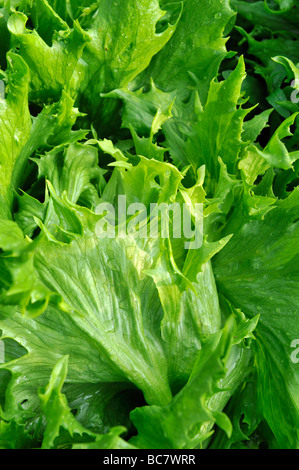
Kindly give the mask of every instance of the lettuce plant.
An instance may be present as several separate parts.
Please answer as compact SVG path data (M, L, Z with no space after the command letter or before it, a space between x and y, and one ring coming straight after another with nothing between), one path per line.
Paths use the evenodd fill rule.
M299 203L298 60L299 6L297 0L242 1L230 0L95 0L93 4L84 0L7 0L0 2L1 79L0 120L0 447L16 449L204 449L267 448L296 449L299 445ZM155 220L157 230L168 221L167 237L151 230L153 216L140 217L140 206L148 214L153 205L186 210L193 233L200 233L200 245L191 243L181 219L169 210L165 219L159 210ZM99 228L111 226L114 231L99 233ZM121 201L125 201L126 216L122 218Z

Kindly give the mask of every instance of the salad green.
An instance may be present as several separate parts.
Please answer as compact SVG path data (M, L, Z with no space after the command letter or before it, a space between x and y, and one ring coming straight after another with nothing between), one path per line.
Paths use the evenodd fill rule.
M238 1L234 0L97 0L1 0L0 5L0 131L0 449L299 449L299 222L299 0ZM141 206L149 213L154 205L187 210L193 231L200 226L202 243L195 247L174 211L169 215L169 236L157 236L151 229L151 217L140 217ZM118 216L114 222L114 237L98 231L111 222L98 209L104 206ZM125 196L127 214L121 219L121 202ZM157 228L164 223L158 211ZM132 229L124 235L123 227Z

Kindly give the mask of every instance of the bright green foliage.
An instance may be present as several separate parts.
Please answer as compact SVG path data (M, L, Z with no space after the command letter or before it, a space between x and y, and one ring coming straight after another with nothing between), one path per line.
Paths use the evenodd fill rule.
M58 0L17 0L0 2L0 210L0 449L198 449L299 448L299 199L298 60L299 8L297 0L242 1L236 0L113 0ZM200 234L200 244L192 243L175 208L186 211L193 233ZM156 233L165 223L161 209L170 205L167 234ZM116 215L115 224L106 219L100 205ZM156 217L150 212L155 204L161 208Z

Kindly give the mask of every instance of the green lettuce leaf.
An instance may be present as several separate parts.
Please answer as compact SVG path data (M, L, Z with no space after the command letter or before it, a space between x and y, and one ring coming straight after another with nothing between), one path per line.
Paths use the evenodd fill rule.
M294 190L288 198L277 202L276 207L267 214L263 220L247 222L237 231L227 246L215 257L214 266L217 285L221 293L234 305L240 307L249 318L260 313L260 320L255 334L257 342L253 345L258 375L258 396L263 415L273 432L280 446L284 448L293 448L299 445L295 430L298 422L298 380L297 365L291 362L291 343L298 335L298 301L296 297L298 278L298 190Z
M89 36L83 31L78 22L75 22L72 29L58 21L59 27L55 30L53 24L52 28L43 28L48 36L53 31L53 37L49 38L40 36L39 29L30 30L26 26L28 18L24 13L13 11L8 20L8 28L12 36L13 44L30 69L30 99L39 104L47 104L58 100L63 89L72 96L76 97L77 84L79 71L77 71L78 62L82 55L85 44L89 41ZM46 6L45 1L40 0L37 3L47 9L47 15L50 15L57 23L57 15Z
M6 97L0 99L0 111L1 121L6 124L1 126L0 135L0 162L1 166L0 175L0 218L11 218L10 212L12 207L12 200L13 196L12 189L12 177L15 163L22 148L30 136L31 122L28 106L28 95L29 71L23 60L15 54L9 53L8 60L9 67L6 76L7 83L6 90Z
M176 95L182 99L188 97L189 90L193 85L192 75L196 77L202 102L205 102L211 80L217 75L220 63L227 54L225 46L226 40L223 36L225 27L234 14L227 1L214 0L210 1L203 0L200 4L195 0L184 0L183 5L183 12L174 35L163 49L153 59L149 67L137 81L138 85L144 85L151 78L157 86L166 92L176 90ZM167 0L162 3L166 6L172 3Z
M138 435L129 441L140 448L161 449L191 449L202 445L212 434L211 429L215 421L230 437L232 430L231 423L225 414L221 412L223 405L223 394L226 395L224 401L228 399L226 392L220 392L221 388L227 389L229 383L231 390L235 386L234 382L239 381L247 361L243 358L240 362L235 358L239 356L239 352L235 353L233 337L235 331L235 324L232 316L223 330L209 336L199 353L188 382L176 395L169 405L162 407L154 406L138 408L131 413L132 420L138 431ZM233 376L237 368L238 372Z
M298 310L299 171L298 44L299 13L297 0L242 1L238 0L143 0L94 0L4 0L0 2L0 362L0 448L11 449L295 449L299 447Z
M49 382L47 386L39 390L39 396L41 403L41 408L46 420L46 426L43 437L42 448L52 448L57 437L59 440L59 447L67 447L68 443L65 436L59 439L61 428L68 433L69 437L70 443L75 442L73 448L128 448L134 448L118 437L126 430L123 428L112 428L107 435L96 435L80 425L80 424L73 415L67 403L66 397L61 393L61 390L67 374L68 357L66 356L58 361L53 370ZM80 446L80 438L84 442Z
M209 192L213 193L219 177L219 165L218 156L222 159L231 174L236 172L240 152L245 145L241 138L244 118L250 110L242 108L240 104L241 87L245 76L245 68L243 59L241 58L236 68L225 81L219 82L215 81L211 82L205 106L203 108L199 101L198 94L193 94L186 104L175 97L174 93L166 93L157 88L152 82L150 90L145 94L143 90L133 91L122 89L109 93L106 97L121 98L125 104L122 117L123 128L133 126L139 134L152 134L152 128L155 117L159 112L165 114L167 118L161 126L166 137L165 146L169 150L173 162L180 168L190 166L194 183L199 167L206 165L206 184Z
M15 222L7 220L0 220L0 304L7 306L14 306L30 317L38 316L45 310L50 300L60 303L61 299L57 294L47 289L39 280L34 268L33 255L35 243L25 238L22 232ZM5 309L0 312L0 318L6 316Z

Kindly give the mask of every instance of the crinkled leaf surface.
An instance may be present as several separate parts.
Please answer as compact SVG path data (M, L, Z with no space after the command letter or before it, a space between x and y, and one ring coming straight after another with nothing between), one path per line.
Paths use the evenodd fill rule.
M147 448L161 449L222 448L298 448L298 207L299 160L298 101L298 0L244 1L234 0L143 0L88 1L70 0L2 0L0 7L0 147L0 448L118 449ZM188 235L179 213L184 210L190 226ZM104 214L116 215L115 224ZM167 219L162 212L171 204ZM149 212L158 203L156 214Z
M245 223L231 240L230 245L217 255L214 265L217 284L219 289L232 304L241 308L244 313L250 317L260 314L260 319L256 332L256 342L254 346L256 357L256 364L259 378L258 387L262 410L281 447L297 447L296 427L298 422L298 365L291 361L291 343L298 335L298 303L296 286L298 282L298 193L297 189L288 198L277 203L276 207L265 216L264 220Z

